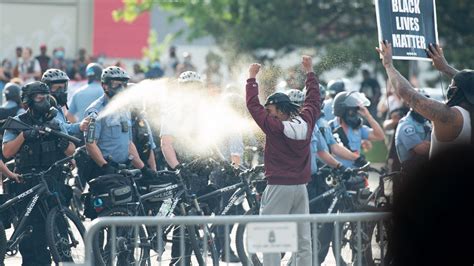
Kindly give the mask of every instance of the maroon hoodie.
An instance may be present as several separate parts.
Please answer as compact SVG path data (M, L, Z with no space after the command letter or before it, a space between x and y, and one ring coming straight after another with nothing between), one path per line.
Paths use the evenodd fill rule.
M306 98L299 116L292 122L288 121L283 122L276 118L269 115L263 106L260 104L258 96L258 85L255 78L251 78L247 80L246 91L246 100L248 109L256 122L266 135L266 140L264 153L265 175L269 184L284 185L295 185L308 183L310 179L310 144L312 132L316 121L320 114L320 96L318 78L313 72L307 73L306 85L307 91ZM290 125L295 125L297 129L304 129L304 132L294 133L296 130Z

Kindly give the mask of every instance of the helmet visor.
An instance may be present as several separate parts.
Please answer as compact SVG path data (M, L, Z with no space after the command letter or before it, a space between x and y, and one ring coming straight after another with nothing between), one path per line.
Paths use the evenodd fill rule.
M371 106L370 105L370 100L367 99L363 93L357 92L353 91L355 92L350 92L347 98L345 99L344 104L348 107Z

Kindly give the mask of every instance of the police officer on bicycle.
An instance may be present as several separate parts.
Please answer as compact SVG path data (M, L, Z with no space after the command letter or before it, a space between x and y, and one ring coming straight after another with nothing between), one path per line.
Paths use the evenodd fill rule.
M90 105L86 110L86 115L92 118L88 129L84 134L86 141L86 148L89 155L93 161L90 166L91 170L86 179L91 179L101 175L117 173L119 164L128 164L130 161L135 168L141 169L144 176L154 176L153 171L144 164L139 155L135 146L132 141L132 137L131 116L129 111L123 111L102 116L99 116L109 102L127 87L127 83L130 77L121 67L111 66L103 70L101 78L101 84L105 94L99 98Z
M14 130L6 130L3 138L3 153L4 157L9 158L15 157L16 171L21 174L36 172L49 168L54 162L74 153L75 146L67 140L48 134L42 130L42 126L47 126L55 130L66 132L65 128L61 126L60 122L54 118L56 114L55 110L51 103L49 88L45 83L36 81L26 84L22 89L22 102L28 107L27 112L15 117L17 119L31 126L32 128L24 131ZM32 227L32 232L24 237L19 244L19 250L22 256L23 261L22 265L26 266L51 265L51 259L50 254L47 248L45 232L45 221L38 207L35 207L31 213L27 224ZM62 200L68 201L70 190L66 190L64 184L60 179L48 179L51 184L51 189L60 194ZM17 184L19 192L25 191L34 185L33 181L26 183ZM22 204L18 209L24 209L27 207Z

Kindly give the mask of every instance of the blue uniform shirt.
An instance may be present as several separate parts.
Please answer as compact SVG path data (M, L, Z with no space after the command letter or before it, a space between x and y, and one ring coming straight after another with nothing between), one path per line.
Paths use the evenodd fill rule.
M372 130L369 126L364 125L357 129L353 129L349 127L348 133L346 133L348 141L349 149L355 153L360 154L361 148L362 140L367 140ZM338 156L335 156L336 160L337 160L343 164L344 167L353 168L353 161L349 160L345 160ZM333 130L340 126L336 117L335 119L330 122ZM342 143L338 135L334 134L335 141Z
M430 141L431 130L425 130L426 125L430 129L429 122L421 123L413 119L410 112L399 121L395 135L395 142L397 154L401 163L409 159L414 155L409 151L413 148L424 141Z
M68 122L62 109L60 106L58 106L54 107L58 110L58 113L55 118L66 128L68 134L71 135L78 135L81 133L80 128L80 123L76 123L72 124Z
M129 145L132 139L131 117L129 111L125 112L115 113L104 117L98 117L95 124L95 129L94 138L105 159L110 158L113 162L120 163L125 163L129 158ZM105 107L109 100L103 95L89 106L86 110L86 115L90 115L94 113L99 114ZM87 137L87 132L84 132L84 136Z
M85 110L96 100L103 95L103 90L100 83L96 82L91 83L86 85L81 88L76 92L72 96L68 111L77 117L78 121L82 121L85 116Z
M331 127L326 119L325 113L323 112L322 111L320 118L318 119L316 123L322 133L323 137L324 138L326 143L329 147L334 144L338 144L337 143L332 133Z
M330 121L334 119L335 117L333 113L333 103L334 99L331 98L331 99L324 100L324 106L322 111L325 113L326 119L328 121Z
M317 166L317 158L318 160L317 153L319 151L328 151L328 147L317 125L315 125L312 134L310 146L311 160L311 175L316 174L318 169Z

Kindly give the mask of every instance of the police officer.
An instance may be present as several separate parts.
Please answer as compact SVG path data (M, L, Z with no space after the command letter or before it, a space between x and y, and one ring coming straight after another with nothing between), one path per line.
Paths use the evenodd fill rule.
M86 115L95 118L95 121L91 121L88 129L84 134L86 141L86 147L87 151L94 163L91 164L91 172L84 178L89 179L102 175L117 173L118 164L126 164L131 161L134 167L141 169L144 176L153 176L154 174L141 160L136 148L132 141L132 136L131 117L130 112L126 111L111 114L103 116L99 116L100 113L113 98L127 87L127 81L131 78L121 67L111 66L103 70L101 78L101 82L104 94L90 105L86 110Z
M51 107L49 89L47 85L41 82L36 81L26 84L22 89L22 101L28 108L26 112L14 118L25 123L34 127L34 128L24 131L6 130L3 139L3 153L5 157L10 158L15 156L16 172L22 174L45 170L51 166L54 162L63 158L67 155L72 155L75 148L73 144L66 140L47 134L39 129L41 126L48 125L50 128L66 132L65 128L61 126L58 120L54 119L56 115L55 109ZM19 248L23 261L22 265L50 265L51 261L50 254L47 248L45 232L45 222L42 217L39 207L34 207L27 225L32 227L32 233L23 237L19 245ZM26 183L18 184L18 191L24 191L30 188L34 184ZM67 200L62 192L64 183L53 186L60 194L63 200ZM19 208L26 208L26 205Z
M378 123L369 112L366 106L370 105L370 101L357 91L348 92L344 91L336 95L333 105L333 114L337 117L329 122L333 131L333 135L338 142L343 144L346 148L360 156L361 152L362 140L379 141L384 139L384 132ZM335 157L346 167L353 167L353 161L343 159L338 156ZM370 127L364 125L362 117L364 117L369 123Z
M337 79L333 80L330 80L327 85L328 94L328 98L324 100L324 105L322 109L322 110L325 114L327 120L329 121L334 119L335 118L332 111L333 107L333 103L335 96L339 93L347 90L348 86L345 85L349 83L347 79Z
M72 96L69 108L67 115L68 120L73 123L77 121L82 121L84 118L84 113L87 108L93 102L103 95L103 90L101 86L101 77L103 69L102 66L96 63L89 63L86 68L86 73L88 80L88 84L78 89Z
M13 117L20 114L25 112L25 111L22 107L20 93L21 95L21 87L15 83L7 83L5 86L3 91L4 97L6 101L0 108L0 120L3 120L9 117Z
M48 69L43 75L41 81L48 85L50 89L51 96L55 99L56 105L54 106L58 112L57 118L64 126L67 130L68 134L78 136L81 132L80 127L80 123L76 123L72 124L68 122L64 113L63 107L69 108L67 106L67 94L68 84L69 78L66 73L58 69Z
M160 133L161 135L161 148L165 159L169 167L176 170L179 170L186 175L193 174L182 165L197 158L201 155L191 149L192 145L197 145L193 141L192 135L196 132L180 132L179 130L184 126L191 128L195 128L200 126L194 118L195 111L192 109L196 106L194 100L190 98L180 99L180 103L187 108L185 117L183 114L175 113L177 106L169 106L163 110ZM198 93L204 89L204 84L199 74L193 71L187 71L180 74L178 81L178 86L181 93L186 93L192 91ZM191 251L190 246L186 244L184 253L185 257L181 256L179 236L179 231L176 227L173 233L172 257L170 265L180 265L181 259L184 259L184 265L190 265L190 255ZM197 194L208 186L208 176L202 175L189 178L191 190Z
M156 171L157 169L154 150L156 149L156 145L154 141L153 134L149 125L145 118L145 112L138 110L131 110L132 128L132 140L136 148L141 160L145 163L145 165L151 169Z
M412 109L399 122L395 135L395 142L397 154L402 165L402 169L409 171L414 166L422 160L428 160L431 141L431 126L428 120Z

